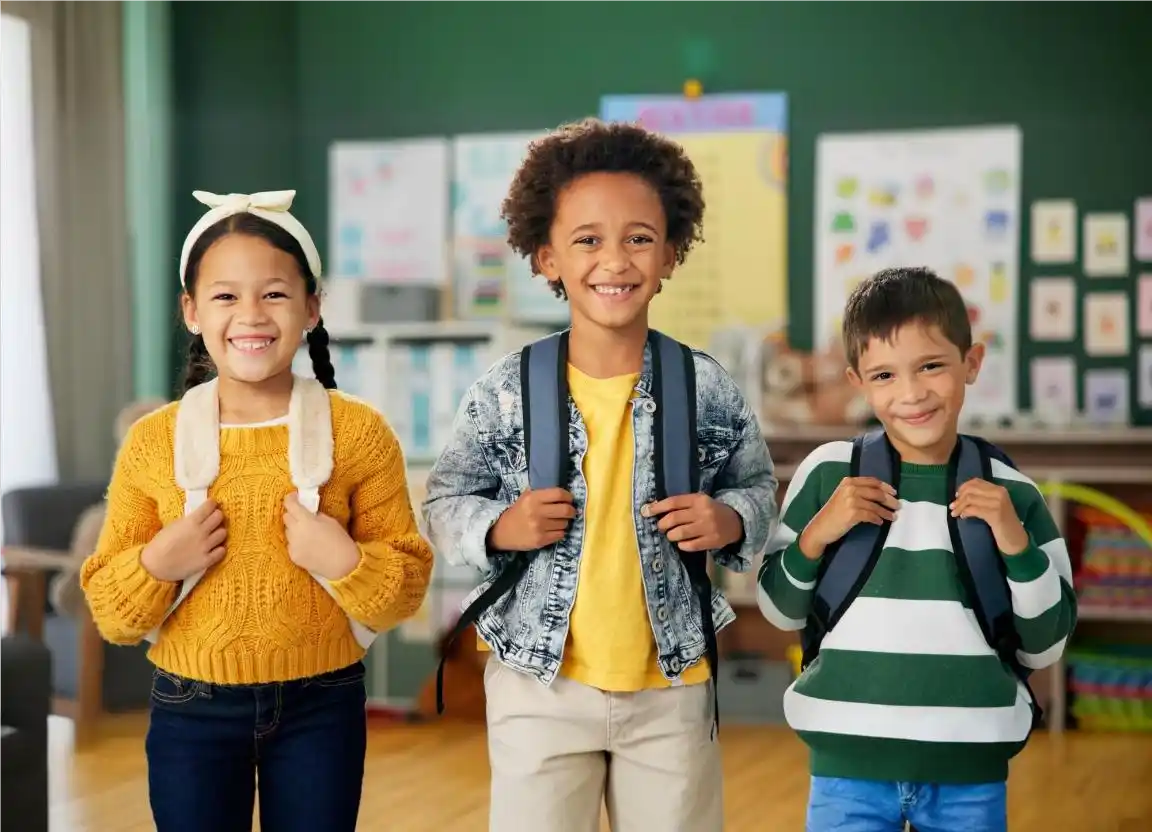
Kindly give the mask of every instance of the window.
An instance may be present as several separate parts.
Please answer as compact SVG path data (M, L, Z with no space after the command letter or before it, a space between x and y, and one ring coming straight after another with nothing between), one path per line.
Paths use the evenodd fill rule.
M0 493L19 487L56 482L57 469L40 275L33 141L30 26L24 19L0 14L0 230Z

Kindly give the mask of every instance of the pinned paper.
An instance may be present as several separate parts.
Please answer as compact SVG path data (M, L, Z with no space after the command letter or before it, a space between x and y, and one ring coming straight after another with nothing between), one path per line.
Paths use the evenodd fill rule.
M1084 219L1084 236L1085 244L1083 269L1085 274L1094 277L1122 277L1128 273L1128 218L1122 214L1114 214L1087 214Z
M1138 334L1142 337L1152 337L1152 273L1141 274L1138 280L1136 296L1137 300L1136 323Z
M1129 420L1129 377L1127 371L1119 369L1088 370L1085 376L1085 411L1089 421L1095 424L1112 426L1127 424Z
M1152 408L1152 345L1144 345L1140 348L1138 366L1139 380L1138 385L1139 407L1147 409Z
M1033 413L1043 414L1046 419L1069 421L1076 410L1076 362L1072 356L1045 356L1034 358L1031 363L1031 409Z
M1140 261L1152 261L1152 197L1144 197L1136 201L1135 212L1135 236L1134 254L1136 259Z
M1074 339L1076 334L1076 288L1074 280L1070 277L1044 277L1033 279L1030 289L1030 334L1033 341L1066 341Z
M1076 249L1075 224L1076 220L1076 204L1070 200L1043 200L1033 202L1031 210L1031 240L1032 260L1038 263L1068 263L1075 261Z
M1100 292L1087 295L1084 302L1084 346L1086 354L1093 356L1125 356L1129 354L1129 343L1130 339L1127 294L1121 291L1115 292Z

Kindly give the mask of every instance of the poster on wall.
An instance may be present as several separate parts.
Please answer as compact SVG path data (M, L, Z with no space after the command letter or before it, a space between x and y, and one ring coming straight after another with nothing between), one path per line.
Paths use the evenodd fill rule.
M651 326L696 348L709 349L714 333L734 326L781 326L787 319L787 96L782 93L736 93L688 98L681 96L607 96L601 100L601 119L637 123L675 139L688 153L701 179L707 207L703 233L705 241L696 245L649 309Z
M532 140L541 136L542 132L463 135L452 140L453 177L452 194L453 250L456 314L462 320L510 320L518 322L550 324L567 321L568 307L553 294L543 277L533 278L528 260L515 254L507 243L507 226L500 216L502 202Z
M327 270L335 276L385 284L444 285L448 276L447 254L449 209L449 144L445 138L429 138L399 141L335 142L329 152L330 261Z
M814 335L817 348L840 337L841 316L847 296L861 280L888 266L926 266L958 285L968 305L975 338L985 343L987 356L979 380L968 393L966 416L996 417L1014 414L1017 409L1017 361L1019 284L1021 133L1014 125L888 133L831 134L818 137L816 178Z

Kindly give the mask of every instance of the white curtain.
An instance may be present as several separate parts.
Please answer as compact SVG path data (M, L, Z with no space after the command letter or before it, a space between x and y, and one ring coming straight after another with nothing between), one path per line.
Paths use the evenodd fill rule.
M23 19L0 14L0 225L0 493L19 487L56 482L57 463L44 322L36 196L31 72L30 25Z

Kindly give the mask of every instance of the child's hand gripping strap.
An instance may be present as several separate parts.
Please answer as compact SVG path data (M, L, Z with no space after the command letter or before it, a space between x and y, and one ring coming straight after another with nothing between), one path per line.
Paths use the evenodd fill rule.
M328 391L315 379L297 378L289 406L289 460L292 476L300 504L313 513L319 510L319 488L331 477L334 455L334 440L331 425L331 405ZM350 629L359 645L366 650L371 646L378 634L349 616ZM327 579L315 573L309 573L335 600L339 600Z
M184 515L192 513L206 501L208 489L219 473L219 412L216 378L188 390L179 404L176 419L174 449L174 473L177 484L185 491ZM206 572L202 570L188 576L182 583L176 598L165 613L159 624L145 637L151 644L157 641L163 623L188 596Z
M289 435L289 465L300 503L315 514L319 506L319 489L331 476L334 454L330 401L328 391L316 380L297 377L291 394L288 419ZM219 474L220 454L219 441L220 431L217 381L213 379L188 391L181 401L176 417L174 470L176 482L185 492L185 515L195 511L207 498L208 489ZM176 598L158 625L145 639L155 644L164 622L187 597L206 572L201 570L185 579ZM350 629L358 642L366 651L376 637L375 633L349 616ZM331 596L336 597L328 581L315 573L309 573Z

